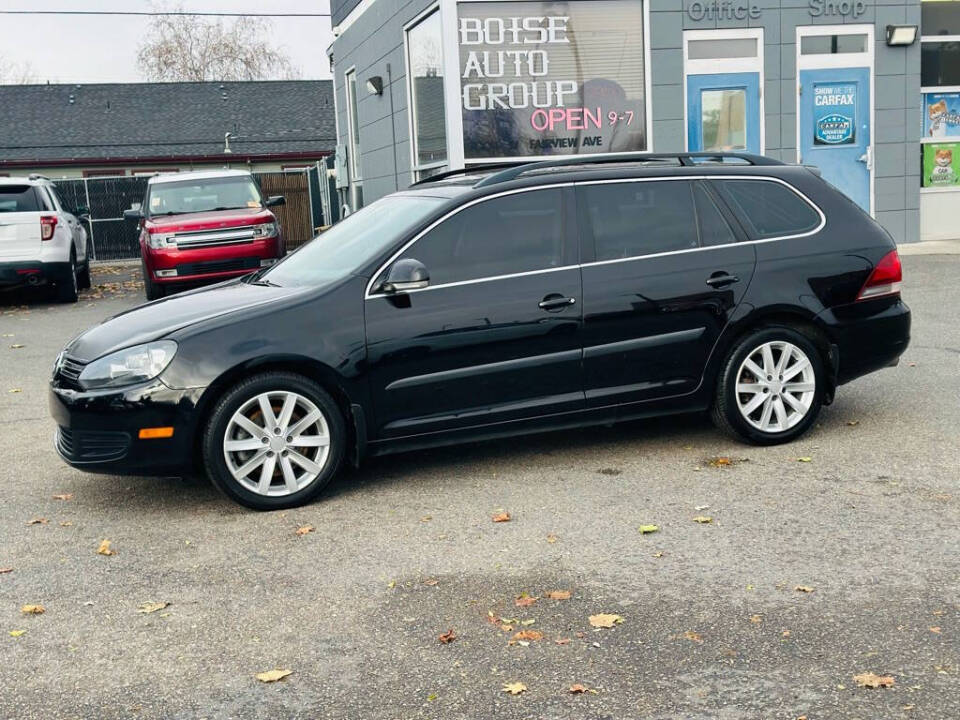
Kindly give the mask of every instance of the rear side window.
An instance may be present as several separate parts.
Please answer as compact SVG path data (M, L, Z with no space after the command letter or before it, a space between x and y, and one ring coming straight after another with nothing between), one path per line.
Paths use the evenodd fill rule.
M429 271L431 285L443 284L559 267L575 262L576 255L564 232L562 192L560 187L513 194L484 201L463 210L444 221L413 244L401 257L418 259Z
M613 260L698 247L698 236L691 181L642 181L635 182L583 185L578 188L578 201L585 235L592 236L597 261Z
M39 199L33 187L28 185L0 185L0 213L9 212L35 212L43 209L40 204Z
M705 247L729 244L737 242L737 239L729 225L707 191L698 181L694 186L694 195L698 221L700 230L700 244Z
M820 217L813 207L788 187L777 182L760 180L721 180L710 182L719 189L754 239L761 239L806 233L820 224Z

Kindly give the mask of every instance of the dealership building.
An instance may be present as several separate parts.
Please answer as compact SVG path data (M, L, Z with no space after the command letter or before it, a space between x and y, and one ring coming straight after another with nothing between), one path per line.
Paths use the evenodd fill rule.
M328 51L333 70L338 138L337 184L351 210L435 173L491 162L602 153L737 150L820 167L822 174L886 227L898 242L959 236L948 207L960 201L960 0L332 0L334 40Z

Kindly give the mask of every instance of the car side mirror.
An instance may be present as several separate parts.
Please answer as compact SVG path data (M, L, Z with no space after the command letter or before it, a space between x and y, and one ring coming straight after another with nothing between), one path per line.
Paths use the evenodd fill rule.
M265 205L268 207L280 206L285 205L285 197L282 195L276 195L274 196L269 196L266 201Z
M144 217L141 209L137 208L131 208L123 211L123 216L125 220L132 220L139 221Z
M386 279L381 286L383 292L392 294L412 290L426 288L429 283L429 274L422 262L412 258L397 260L390 268Z
M84 216L89 216L89 209L84 206L80 206L75 209L73 213L77 218L81 218Z

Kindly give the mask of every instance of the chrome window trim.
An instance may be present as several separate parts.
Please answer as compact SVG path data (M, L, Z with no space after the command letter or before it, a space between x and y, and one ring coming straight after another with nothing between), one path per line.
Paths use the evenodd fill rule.
M560 187L640 182L709 180L758 180L778 183L786 187L816 211L821 221L816 227L806 232L732 243L668 251L600 261L508 274L440 284L414 290L407 291L408 294L446 288L571 269L606 265L687 253L707 251L750 244L757 244L808 237L819 233L826 224L826 217L822 209L805 194L790 183L780 178L770 176L741 174L743 175L686 175L632 178L612 178L547 184L515 189L477 198L451 211L435 221L405 244L376 270L367 283L364 300L388 296L388 293L373 293L372 288L375 281L384 271L391 264L411 246L438 225L459 212L482 202L517 193Z

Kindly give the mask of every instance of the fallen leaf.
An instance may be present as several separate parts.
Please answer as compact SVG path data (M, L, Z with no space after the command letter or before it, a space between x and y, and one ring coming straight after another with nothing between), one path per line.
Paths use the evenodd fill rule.
M540 641L544 636L542 632L534 630L521 630L513 635L510 641L511 644L518 641Z
M616 614L600 613L602 614L591 615L589 618L589 622L592 627L599 628L613 628L615 624L619 624L623 622L623 618Z
M519 695L527 690L527 686L520 682L515 682L511 683L507 683L503 685L502 692L508 693L512 695Z
M712 517L708 516L699 516L693 517L693 521L702 524L707 524L712 523Z
M781 634L783 638L789 638L791 635L791 631L789 630L783 630Z
M548 534L546 537L547 542L552 544L557 542L558 538L556 535L552 534Z
M571 591L561 590L553 590L555 591L550 591L545 594L545 597L550 598L548 599L562 600L570 599L571 595Z
M266 683L270 683L278 681L292 674L292 670L280 669L276 669L256 674L256 678L262 682Z
M16 343L10 345L11 349L20 349L24 347L24 345L22 344Z
M520 622L521 627L522 626L529 626L535 624L536 620L532 618L528 619L525 619Z
M703 641L702 636L698 633L689 629L688 631L684 632L684 637L689 640L698 643L702 643Z
M872 672L868 672L852 676L858 686L868 688L891 687L895 684L895 680L893 676L881 676Z
M526 593L523 593L515 598L515 605L518 607L528 607L532 605L536 602L538 598L534 596L531 596Z
M455 640L457 636L451 627L447 632L443 633L438 636L438 639L441 644L447 644Z
M9 573L13 571L13 567L0 567L0 574L4 574Z
M26 614L43 614L45 611L45 606L38 604L26 604L21 607L21 613Z
M396 582L395 580L391 580L387 585L388 589L394 589L396 586Z
M558 638L555 642L556 645L565 645L569 644L570 640L570 638Z
M171 602L163 601L156 602L147 602L143 603L138 606L138 612L147 614L161 610L169 606Z
M431 702L435 701L438 697L437 693L432 693L427 696L427 702Z
M574 694L580 694L584 693L588 691L588 689L585 685L577 683L570 686L569 689L569 693Z
M749 619L751 623L758 624L762 622L762 616L758 614L753 614Z
M506 624L506 623L500 625L500 629L505 632L510 632L514 630L514 626L511 624Z
M299 527L294 533L298 536L303 536L314 531L316 529L310 524Z
M603 475L614 476L621 474L622 470L615 468L602 468L597 472Z
M25 524L28 525L47 524L48 522L47 518L41 517L37 517L30 520Z
M709 505L699 505L694 508L697 512L701 512L709 508Z
M662 558L664 555L665 554L661 551L658 552L653 554L653 557L656 558Z
M796 591L806 593L811 593L815 590L813 587L801 585L797 585L794 589Z
M434 586L438 585L439 581L438 580L434 578L430 578L423 581L423 584L427 586Z
M638 529L641 534L648 534L657 532L660 528L654 524L645 524L638 527Z
M852 421L847 421L847 426L853 427L859 425L860 421L858 420L850 420Z
M812 462L812 457L798 457L796 461L804 463L808 463Z
M929 627L930 632L934 633L935 634L941 634L941 628L938 626L933 626Z
M19 637L25 634L28 631L21 629L15 629L17 630L13 630L9 631L9 635L14 638Z
M420 517L420 522L428 522L432 520L432 516L428 515L427 515Z
M116 554L114 550L111 549L111 541L105 538L100 544L96 552L99 554L107 556L111 556Z
M62 521L58 524L62 527L69 527L73 525L73 521Z
M492 521L495 523L508 522L512 519L508 512L501 512L492 516Z
M709 460L708 463L710 466L717 467L727 466L732 465L732 460L728 457L716 457Z
M22 388L12 388L8 390L8 393L13 394L17 394L22 392Z
M66 501L72 500L74 496L73 493L63 493L59 494L54 494L51 499Z

